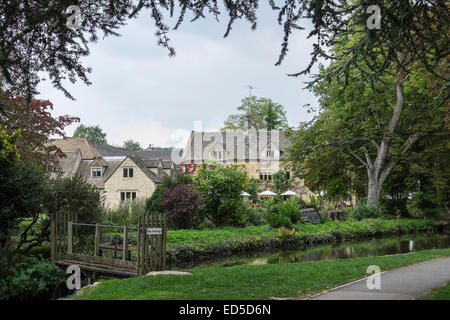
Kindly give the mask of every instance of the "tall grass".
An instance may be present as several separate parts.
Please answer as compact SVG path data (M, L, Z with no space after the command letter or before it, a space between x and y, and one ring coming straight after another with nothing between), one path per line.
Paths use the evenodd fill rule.
M144 200L138 200L128 203L121 203L118 208L111 209L107 209L105 215L105 223L115 225L136 225L139 216L145 212L145 208L146 204Z

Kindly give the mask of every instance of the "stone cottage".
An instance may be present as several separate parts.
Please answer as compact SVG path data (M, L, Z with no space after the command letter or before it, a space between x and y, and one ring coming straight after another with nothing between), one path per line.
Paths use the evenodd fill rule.
M288 141L283 131L275 130L261 130L249 129L248 121L244 130L227 130L210 132L198 131L192 131L181 158L182 166L189 167L193 164L200 164L204 162L219 162L225 165L232 164L244 165L249 176L260 180L259 187L260 191L269 189L274 190L273 180L272 177L278 171L283 169L283 163L284 153L288 145ZM310 200L310 196L314 195L304 184L303 180L292 177L289 171L285 172L288 178L291 179L291 190L297 193L306 201Z
M66 158L57 159L59 167L66 177L80 176L99 190L105 207L110 208L116 207L123 203L140 199L144 200L150 197L159 183L167 176L174 177L177 173L177 166L171 159L174 151L168 150L147 150L135 152L121 148L93 143L83 138L55 139L51 142L65 153Z

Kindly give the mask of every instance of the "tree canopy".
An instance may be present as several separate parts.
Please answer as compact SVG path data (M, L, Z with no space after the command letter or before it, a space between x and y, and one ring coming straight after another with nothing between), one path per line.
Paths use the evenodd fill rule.
M287 116L283 106L272 101L271 99L253 96L242 98L241 105L236 108L239 113L230 115L226 121L223 130L230 129L244 129L246 119L249 119L249 128L256 129L266 129L271 130L287 128Z
M79 125L76 129L73 135L74 138L85 138L90 141L94 143L103 144L107 144L106 137L106 135L98 125L94 126L89 126Z
M4 45L0 49L0 71L9 86L27 94L28 102L37 92L37 86L41 80L40 72L46 73L55 87L63 91L68 97L73 98L63 85L65 78L73 82L79 79L89 85L88 73L92 70L82 64L81 59L89 54L89 43L97 41L100 34L104 37L118 34L120 27L143 11L148 10L155 26L158 43L168 49L169 56L176 54L168 37L169 29L164 16L177 17L174 28L178 29L187 16L191 15L191 22L210 15L218 20L222 14L227 15L228 22L224 36L228 36L236 20L247 20L252 29L256 29L259 0L225 1L221 5L215 0L195 1L187 0L170 0L166 1L146 0L133 1L127 0L110 1L106 0L91 1L83 0L76 1L81 19L70 0L50 1L31 0L25 1L0 2L0 36ZM340 75L349 76L351 68L357 67L364 78L375 79L389 68L392 61L398 62L403 68L413 60L399 57L398 53L414 47L414 55L431 71L438 61L447 55L448 41L448 28L449 14L447 1L443 0L338 0L284 0L279 3L269 0L270 7L279 14L277 21L283 28L283 39L277 65L282 62L288 51L290 37L295 30L303 29L301 19L311 19L313 27L308 36L315 39L310 63L301 71L292 75L308 73L320 59L337 59L345 62L325 76ZM381 10L380 28L367 28L367 22L373 14L366 9L375 5ZM347 39L352 35L357 35L351 46L341 52L328 52L328 49ZM356 28L349 29L349 24Z
M126 140L123 145L123 148L132 151L141 151L143 150L139 142L135 141L131 139L127 140Z

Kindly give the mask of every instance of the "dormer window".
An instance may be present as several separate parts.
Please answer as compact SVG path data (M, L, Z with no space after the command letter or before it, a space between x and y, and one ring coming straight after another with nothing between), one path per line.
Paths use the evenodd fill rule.
M91 167L91 178L101 178L102 176L102 168L100 167Z
M269 159L274 159L274 151L272 150L267 150L266 153L266 158Z
M132 168L123 168L123 177L126 178L133 178L134 174L134 169Z

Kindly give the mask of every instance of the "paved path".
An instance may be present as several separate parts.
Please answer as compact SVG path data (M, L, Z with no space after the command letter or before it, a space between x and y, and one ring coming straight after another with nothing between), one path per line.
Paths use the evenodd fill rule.
M450 281L450 258L441 258L385 272L380 274L381 278L381 289L367 289L367 278L359 280L311 298L313 300L407 300L412 299L425 293L434 288L444 285Z

